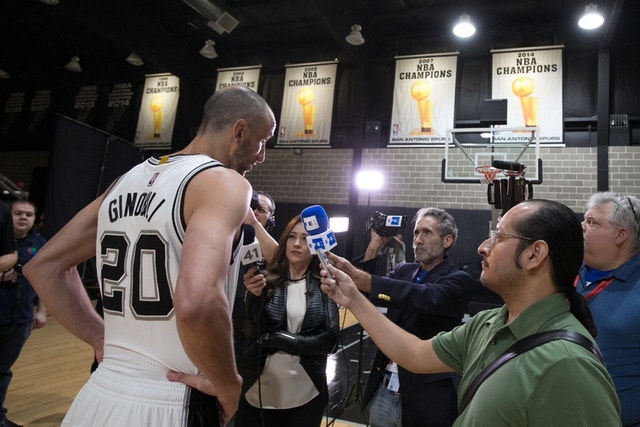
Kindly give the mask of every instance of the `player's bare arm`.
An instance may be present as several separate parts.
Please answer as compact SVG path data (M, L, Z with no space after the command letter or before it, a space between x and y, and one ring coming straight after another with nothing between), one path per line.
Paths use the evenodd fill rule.
M249 184L239 173L223 168L213 168L198 174L188 186L185 201L185 217L187 228L182 251L181 263L174 301L178 331L187 354L213 386L213 390L201 390L218 396L226 415L235 413L241 385L241 378L237 373L232 345L232 326L229 306L225 292L226 279L234 241L248 211L251 189Z
M0 273L7 271L12 269L17 262L18 258L17 251L13 251L13 252L0 256ZM6 275L3 280L10 280Z
M58 321L75 336L91 345L99 361L102 357L104 332L104 320L97 314L89 298L76 268L78 264L95 256L97 220L98 210L104 194L85 207L36 253L33 259L24 266L23 273L28 279L47 308Z
M348 275L332 265L328 266L335 279L325 277L326 271L322 269L322 288L335 302L348 308L358 320L363 328L367 331L374 342L383 353L409 371L416 373L428 373L449 372L453 370L439 360L433 349L431 340L423 340L405 331L385 317L358 289Z

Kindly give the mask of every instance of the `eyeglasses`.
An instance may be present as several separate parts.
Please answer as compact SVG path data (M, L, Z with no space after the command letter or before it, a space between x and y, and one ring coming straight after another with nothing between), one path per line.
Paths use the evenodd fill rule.
M263 214L271 215L271 211L268 209L262 206L258 206L260 207L256 208L257 211Z
M632 201L629 196L626 196L626 198L628 202L631 209L632 214L636 223L638 229L637 234L637 238L640 238L640 221L639 221L633 204Z
M531 242L535 241L532 238L521 236L515 234L507 233L494 230L490 231L489 237L490 243L492 247L494 246L496 242L498 237L501 236L507 238L516 238L529 241Z

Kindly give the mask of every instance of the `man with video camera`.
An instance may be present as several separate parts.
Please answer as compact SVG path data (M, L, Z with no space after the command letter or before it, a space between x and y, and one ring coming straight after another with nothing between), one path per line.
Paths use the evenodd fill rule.
M345 259L329 253L328 258L338 268L349 275L361 291L368 293L369 300L377 306L387 308L387 317L402 328L424 339L433 337L438 332L452 329L460 324L472 295L479 284L469 274L458 269L447 254L457 239L458 231L453 217L444 210L436 208L421 208L414 217L413 243L415 263L400 263L385 278L374 274L368 269L375 268L375 258L369 258L372 253L377 255L384 242L397 232L382 237L377 230L379 219L373 218L371 231L372 239L360 265L364 270L358 269ZM369 421L371 427L440 427L451 426L457 414L456 391L453 374L414 374L397 365L381 352L377 351L363 397L363 408L370 402Z
M405 247L400 230L405 228L406 224L406 215L389 215L376 211L368 222L368 230L370 234L370 241L363 256L354 259L355 264L362 264L362 268L371 273L382 276L385 275L394 268L398 264L405 261Z

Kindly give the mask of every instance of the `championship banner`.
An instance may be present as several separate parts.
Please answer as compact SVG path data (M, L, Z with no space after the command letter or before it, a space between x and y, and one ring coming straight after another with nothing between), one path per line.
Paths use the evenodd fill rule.
M10 145L9 139L19 141L20 137L24 131L28 102L28 95L23 91L9 92L0 111L0 148L5 148Z
M31 99L29 108L31 115L29 122L28 120L27 133L30 134L34 134L41 127L46 115L50 108L52 100L52 91L48 88L43 90L37 90Z
M27 115L26 130L26 137L24 143L22 144L24 148L38 149L39 148L49 148L53 135L50 130L53 126L53 114L52 110L53 94L52 89L43 89L41 90L36 90L34 95L30 101L29 111Z
M329 147L337 62L324 63L287 65L280 124L276 146L299 147Z
M252 66L236 68L217 69L217 79L215 89L216 90L229 86L238 85L244 86L256 92L258 88L259 76L260 78L261 65L256 66Z
M563 125L562 46L541 47L497 50L492 50L492 99L507 99L507 127L538 127L538 138L540 143L561 143L563 139Z
M146 77L134 142L135 146L144 149L170 148L179 97L179 78L169 74L146 75Z
M80 86L78 90L74 95L73 106L71 117L78 121L92 126L95 125L96 119L96 109L99 95L98 86L94 84Z
M107 103L103 107L103 113L98 121L98 128L102 129L110 133L123 137L130 135L135 112L133 108L134 100L134 85L130 82L114 83L103 88L104 95L100 96L103 100L102 104Z
M454 126L454 116L457 62L457 53L443 53L445 54L396 57L396 69L392 111L390 136L388 146L407 147L443 145L446 141L446 131Z
M21 150L49 150L53 139L54 117L54 112L58 106L54 106L54 92L50 89L37 89L33 91L9 92L5 101L0 100L0 149Z

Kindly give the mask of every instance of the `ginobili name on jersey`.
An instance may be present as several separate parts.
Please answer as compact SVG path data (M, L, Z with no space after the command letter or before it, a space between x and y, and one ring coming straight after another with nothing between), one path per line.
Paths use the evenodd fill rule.
M156 192L149 192L139 193L135 192L124 195L119 195L115 198L110 200L108 204L109 208L109 219L112 223L123 217L140 216L144 217L150 222L152 218L158 210L164 203L165 199L159 200L159 202L154 204L154 200L156 196Z

